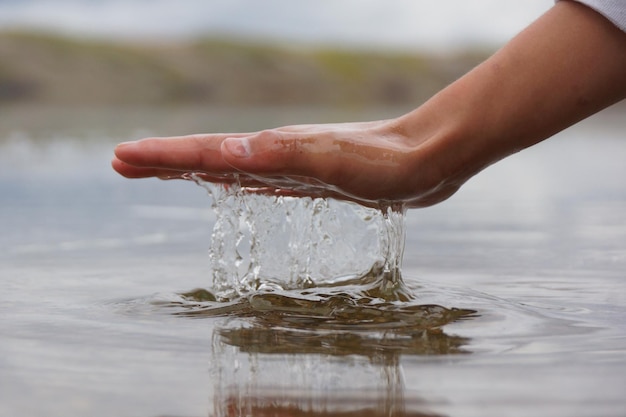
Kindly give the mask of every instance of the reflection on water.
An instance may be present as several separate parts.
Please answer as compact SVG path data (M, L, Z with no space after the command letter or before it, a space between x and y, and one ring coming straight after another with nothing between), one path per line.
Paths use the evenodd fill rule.
M399 353L421 355L467 353L460 348L469 340L461 337L449 336L439 329L417 329L413 331L386 331L382 334L370 333L356 331L314 332L309 327L285 329L273 327L277 323L266 322L264 327L260 327L229 329L223 329L218 332L225 343L238 347L242 352L257 353L306 354L353 355L366 356L377 362L390 363ZM423 308L428 310L428 305Z
M283 406L276 402L274 398L269 397L264 399L254 398L247 400L242 404L241 399L232 399L232 404L227 404L227 416L281 417L375 417L386 416L409 417L439 417L440 415L432 414L428 414L416 411L408 411L401 408L397 409L393 406L389 407L382 406L368 406L370 402L361 398L356 399L352 398L346 398L344 402L353 403L361 402L362 406L353 410L345 410L341 401L339 405L330 403L328 409L319 411L311 410L305 410L295 406Z
M385 392L386 396L380 392L364 392L357 396L350 393L342 393L341 399L316 398L306 397L306 393L294 389L288 396L268 393L264 396L248 397L238 392L234 392L226 400L223 408L216 410L215 416L288 417L379 417L383 416L398 417L442 417L441 415L419 410L425 407L420 400L414 399L408 403L403 399L402 391L396 392L391 388ZM300 399L291 403L290 399ZM303 406L298 405L302 403L308 404Z
M215 416L235 416L296 415L326 416L335 415L363 415L390 416L425 415L415 411L426 408L423 403L412 397L409 405L406 401L402 367L399 360L402 354L431 354L460 353L465 339L449 336L438 329L392 330L376 333L356 330L320 331L308 326L299 326L273 314L269 319L261 318L252 322L232 324L216 330L211 371L215 378L213 404ZM281 327L282 322L292 327Z
M303 291L256 292L233 302L219 303L208 290L200 289L181 294L180 300L158 304L175 315L194 318L223 316L225 320L215 327L211 367L214 389L214 416L435 416L424 411L428 406L412 396L407 403L400 359L402 355L447 355L469 353L462 347L469 342L467 338L446 334L441 327L455 321L475 317L475 311L409 302L390 301L347 287L340 287L333 290L315 289ZM346 360L351 371L346 372Z

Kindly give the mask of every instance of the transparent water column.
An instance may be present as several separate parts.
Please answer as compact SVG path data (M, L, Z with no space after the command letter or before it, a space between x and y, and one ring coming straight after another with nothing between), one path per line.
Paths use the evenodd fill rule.
M235 186L225 188L195 179L211 196L216 217L209 254L213 287L219 299L226 301L260 290L287 290L334 286L345 284L378 284L383 293L392 294L402 287L400 269L405 239L404 214L400 207L369 208L354 203L330 199L269 196L247 191Z

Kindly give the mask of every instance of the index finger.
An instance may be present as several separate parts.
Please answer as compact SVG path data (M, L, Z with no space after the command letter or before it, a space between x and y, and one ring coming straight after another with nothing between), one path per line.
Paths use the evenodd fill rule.
M116 158L125 163L135 167L182 171L190 172L195 171L217 173L227 173L237 171L223 160L220 148L222 141L227 138L245 136L249 134L217 134L180 136L176 137L150 138L119 144L114 150Z

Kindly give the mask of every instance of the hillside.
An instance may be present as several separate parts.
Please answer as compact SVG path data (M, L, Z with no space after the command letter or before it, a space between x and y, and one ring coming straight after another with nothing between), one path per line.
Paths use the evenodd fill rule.
M397 104L421 102L485 58L486 53L475 52L452 56L431 56L415 53L347 51L317 48L297 48L220 39L200 39L168 44L144 43L120 43L64 37L57 35L22 32L0 32L0 104L25 103L73 105L93 105L199 103L236 105L345 104Z

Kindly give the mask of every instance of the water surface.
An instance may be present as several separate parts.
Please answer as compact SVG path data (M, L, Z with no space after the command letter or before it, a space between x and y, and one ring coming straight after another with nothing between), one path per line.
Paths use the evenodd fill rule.
M623 416L626 405L626 168L623 113L613 111L588 121L547 142L486 170L443 205L408 212L403 276L414 300L380 305L380 300L354 297L355 288L336 288L306 295L317 302L318 312L312 315L305 299L293 305L293 298L262 294L219 314L207 314L208 298L196 288L211 289L208 251L214 217L207 194L191 182L131 181L116 177L108 166L114 142L134 138L119 125L89 133L61 128L44 135L46 121L34 120L35 129L4 127L0 151L0 266L0 416L216 416L220 415L329 416ZM224 123L235 129L242 119L269 126L308 114L264 111L235 112Z

